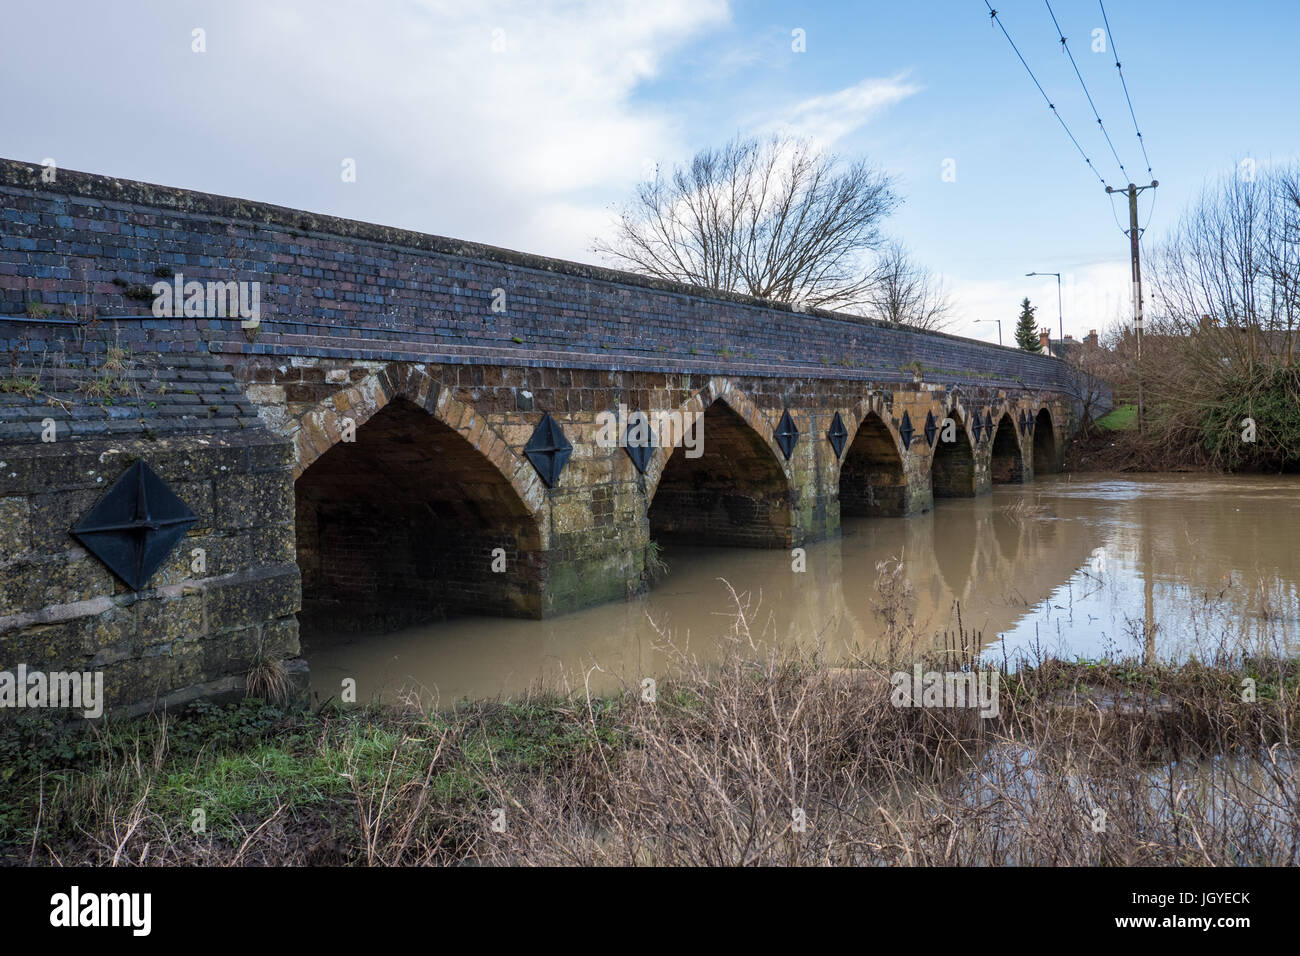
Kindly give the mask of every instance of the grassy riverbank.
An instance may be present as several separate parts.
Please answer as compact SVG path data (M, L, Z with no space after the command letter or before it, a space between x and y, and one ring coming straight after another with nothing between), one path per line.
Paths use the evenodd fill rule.
M1138 429L1136 405L1123 405L1097 420L1090 428L1077 434L1067 447L1064 463L1065 470L1071 472L1184 473L1220 473L1227 470L1224 464L1208 454L1200 444L1194 442L1172 443L1166 440L1163 434L1141 434Z
M1294 700L1300 673L1296 661L1264 659L1145 666L1130 662L1043 662L1001 675L998 717L981 720L973 709L895 707L886 669L840 670L810 658L767 656L740 640L726 661L705 671L682 658L678 676L660 682L653 704L638 689L593 700L539 696L515 701L466 704L440 715L399 708L290 712L260 701L112 724L78 736L28 722L0 726L0 837L4 862L21 864L963 864L1295 864L1300 831L1292 744L1299 726ZM1246 678L1255 683L1255 701L1241 699Z

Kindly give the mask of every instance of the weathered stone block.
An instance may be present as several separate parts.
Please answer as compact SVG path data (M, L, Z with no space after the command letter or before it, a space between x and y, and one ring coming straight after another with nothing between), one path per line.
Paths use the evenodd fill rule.
M253 580L234 580L204 590L205 616L211 624L209 629L251 626L266 620L284 617L297 611L301 605L300 574L296 567L268 568Z
M293 489L286 476L276 481L265 475L230 475L218 478L215 484L216 526L222 529L237 529L292 522L293 518Z
M160 644L167 644L196 638L205 633L204 599L196 588L189 592L172 597L159 595L139 601L136 606L137 618L137 646L142 648Z
M0 497L0 565L28 551L30 544L30 528L27 497Z

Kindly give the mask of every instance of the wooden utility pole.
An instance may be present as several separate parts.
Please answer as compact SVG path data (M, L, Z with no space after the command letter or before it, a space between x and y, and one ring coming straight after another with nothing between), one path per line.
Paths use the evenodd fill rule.
M1131 265L1131 280L1135 336L1136 342L1138 405L1138 426L1140 434L1144 434L1145 410L1142 365L1143 307L1141 287L1140 250L1139 242L1141 231L1138 226L1137 197L1141 191L1158 187L1158 181L1154 180L1149 185L1140 187L1132 183L1128 184L1127 191L1130 216L1130 228L1127 232L1130 239ZM1106 190L1107 194L1120 191L1107 185Z

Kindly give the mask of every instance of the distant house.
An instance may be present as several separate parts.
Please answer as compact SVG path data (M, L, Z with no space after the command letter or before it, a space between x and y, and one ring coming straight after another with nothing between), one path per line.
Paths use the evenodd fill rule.
M1050 330L1045 328L1040 330L1040 342L1043 352L1053 355L1059 358L1068 359L1074 351L1080 348L1097 348L1099 344L1099 338L1096 330L1090 330L1089 334L1081 342L1075 339L1070 335L1066 335L1063 340L1050 338Z

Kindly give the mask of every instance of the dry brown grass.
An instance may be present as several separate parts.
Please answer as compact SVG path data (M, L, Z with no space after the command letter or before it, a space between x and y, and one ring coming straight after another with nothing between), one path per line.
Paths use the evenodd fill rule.
M1025 497L1018 497L1015 502L1002 508L1001 513L1016 522L1021 523L1040 518L1048 514L1049 510L1046 506Z
M630 699L622 720L633 745L614 749L593 742L588 760L575 775L519 782L489 773L480 781L494 804L508 808L509 827L479 844L475 859L491 864L676 865L1111 865L1295 863L1300 830L1290 736L1294 722L1290 701L1268 708L1245 705L1227 672L1167 673L1158 693L1093 683L1084 666L1053 662L1005 681L999 718L984 720L973 710L897 708L890 701L889 668L869 665L846 672L788 652L763 652L751 639L744 611L738 611L731 655L707 669L680 655L678 677L662 686L656 704ZM947 652L961 656L955 635Z
M291 689L287 670L281 659L263 654L259 651L253 660L245 679L246 692L248 696L261 698L276 703L283 703L288 701Z
M885 624L889 650L881 658L832 667L817 650L793 651L754 631L755 609L739 595L723 658L704 665L662 633L670 664L650 701L638 686L607 696L584 694L469 704L436 715L409 708L287 717L243 743L182 748L179 725L117 743L80 777L52 776L32 798L36 832L20 835L23 860L93 864L646 865L1296 865L1300 851L1300 798L1295 767L1297 661L1228 655L1186 663L1000 661L999 713L986 719L973 709L896 707L891 699L890 673L916 659L937 670L980 667L980 639L959 622L943 640L920 642L907 608L907 587L895 561L878 568L876 612ZM209 829L192 833L189 806L207 807ZM1256 681L1257 700L1242 700L1245 677Z

